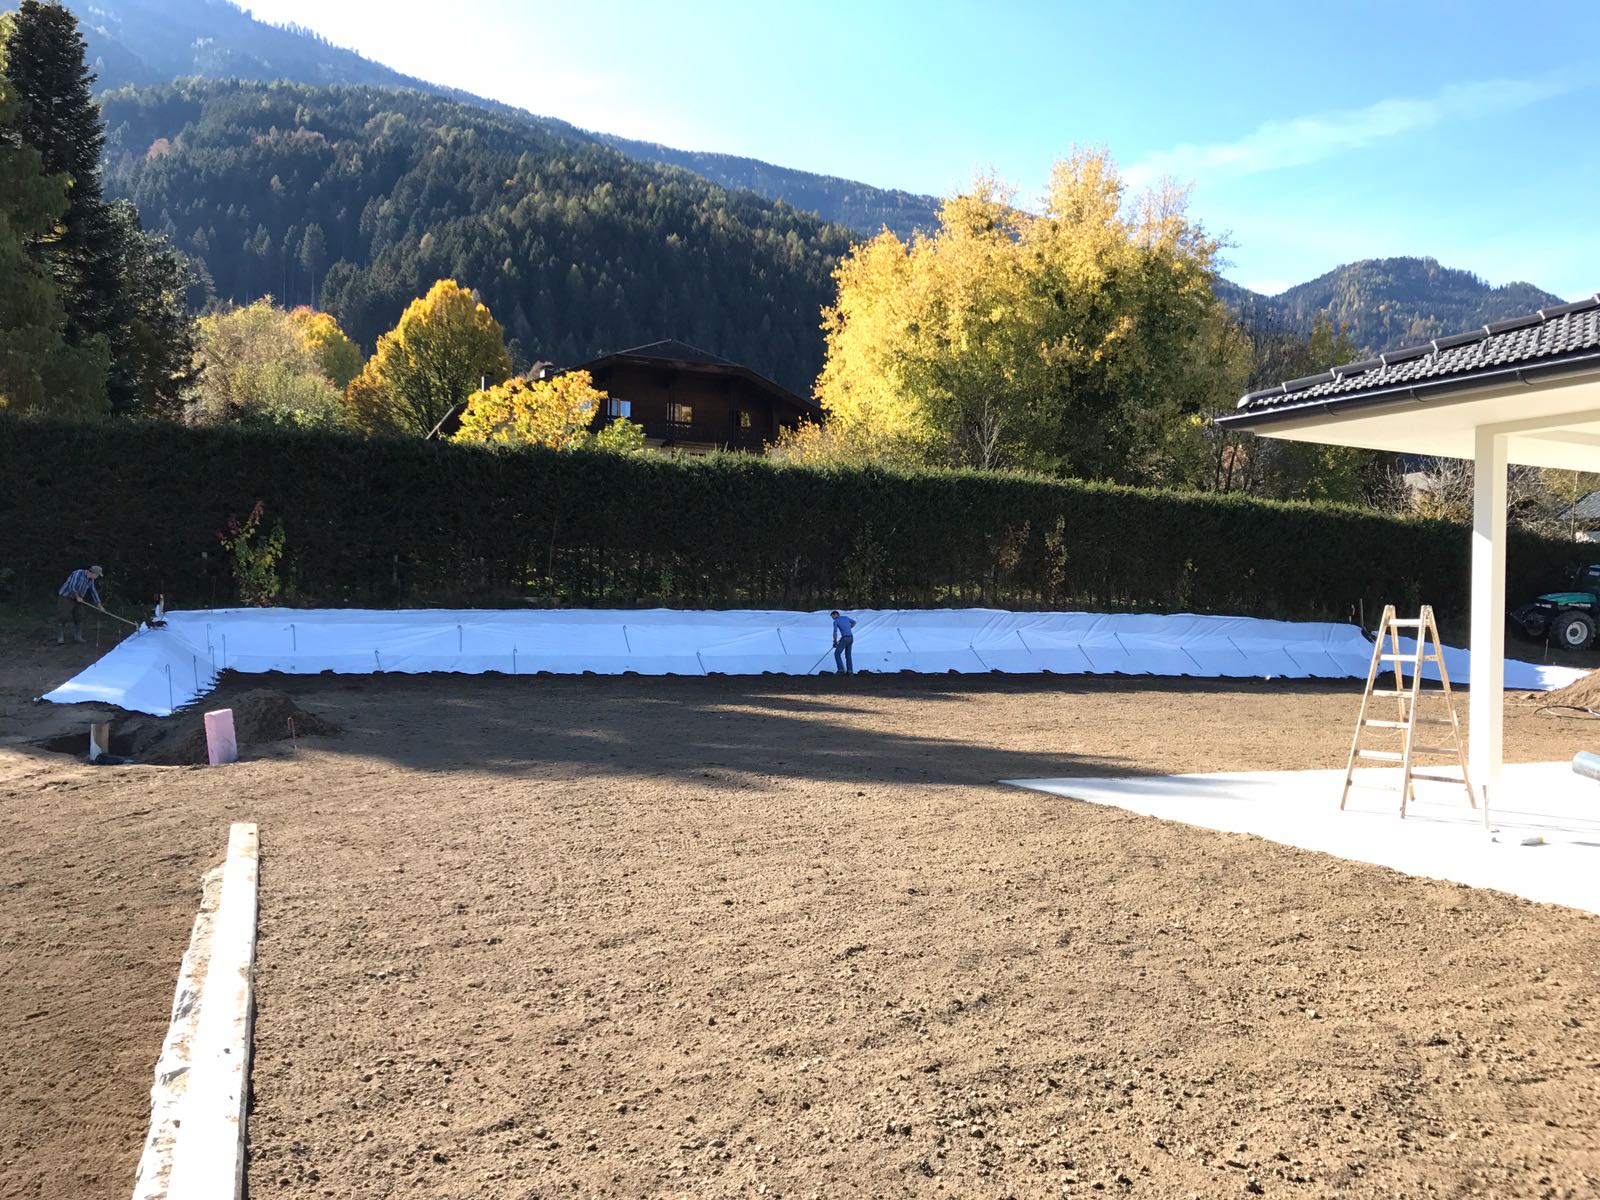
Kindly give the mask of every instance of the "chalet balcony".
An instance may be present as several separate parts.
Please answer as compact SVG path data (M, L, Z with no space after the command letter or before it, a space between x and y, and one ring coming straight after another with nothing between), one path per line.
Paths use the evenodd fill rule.
M646 437L667 446L683 444L708 445L760 453L767 441L757 430L734 427L730 421L680 422L643 420L635 422L642 426Z

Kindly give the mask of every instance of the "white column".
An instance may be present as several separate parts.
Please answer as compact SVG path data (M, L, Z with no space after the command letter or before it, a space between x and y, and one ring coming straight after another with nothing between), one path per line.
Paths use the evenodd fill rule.
M1475 434L1473 543L1472 547L1469 730L1469 764L1473 783L1480 791L1487 821L1489 791L1500 783L1503 749L1505 631L1505 546L1507 471L1507 436L1478 429Z

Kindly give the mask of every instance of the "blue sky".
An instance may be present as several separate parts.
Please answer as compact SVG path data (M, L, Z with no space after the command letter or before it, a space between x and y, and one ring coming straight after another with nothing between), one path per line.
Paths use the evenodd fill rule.
M690 149L718 151L906 190L948 195L988 170L1013 184L1025 200L1042 188L1051 164L1075 143L1104 145L1134 183L1168 174L1193 185L1192 212L1228 241L1229 278L1271 292L1361 257L1426 254L1499 284L1522 278L1570 299L1600 291L1600 5L1582 0L1370 3L1147 1L1138 5L817 0L780 6L717 0L566 0L428 0L242 0L262 20L300 23L393 68L595 129Z

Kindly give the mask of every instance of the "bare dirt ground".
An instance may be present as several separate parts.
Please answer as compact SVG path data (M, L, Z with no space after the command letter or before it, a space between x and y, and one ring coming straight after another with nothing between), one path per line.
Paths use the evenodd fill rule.
M87 713L27 703L86 654L0 636L0 1073L0 1195L84 1199L128 1194L147 1115L147 1094L204 868L220 857L229 820L261 824L262 889L250 1197L854 1196L1593 1196L1600 1192L1600 919L1558 908L996 785L1006 777L1342 766L1356 687L1064 679L672 680L407 677L267 680L342 733L264 747L236 768L90 767L30 743L87 724ZM1508 752L1521 760L1565 757L1594 741L1588 724L1536 716L1533 702L1509 701ZM226 683L217 701L264 685L255 678Z

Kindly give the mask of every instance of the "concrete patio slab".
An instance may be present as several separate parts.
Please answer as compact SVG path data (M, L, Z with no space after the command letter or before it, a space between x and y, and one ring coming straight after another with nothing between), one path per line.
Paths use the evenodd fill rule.
M1342 770L1009 780L1012 785L1214 830L1252 834L1280 843L1383 866L1409 874L1500 890L1541 902L1562 904L1600 915L1600 783L1574 775L1568 762L1506 765L1503 783L1491 792L1491 822L1486 830L1481 811L1470 808L1460 783L1417 781L1417 797L1403 821L1398 815L1398 792L1373 787L1398 783L1398 768L1360 769L1346 809L1339 811Z

